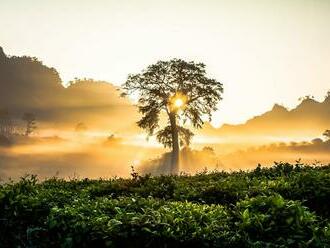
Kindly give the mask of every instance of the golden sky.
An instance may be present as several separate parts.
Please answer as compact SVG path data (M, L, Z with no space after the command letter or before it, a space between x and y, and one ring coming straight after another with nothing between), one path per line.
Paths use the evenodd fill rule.
M7 54L36 56L49 66L53 66L59 71L64 83L76 77L87 77L111 82L118 85L124 82L128 73L138 72L149 64L161 59L168 59L174 57L204 62L211 76L224 83L224 100L220 103L218 112L214 114L214 124L243 122L252 116L270 109L275 102L291 107L297 104L299 97L310 94L321 100L330 88L330 0L324 0L233 0L229 1L211 0L168 0L164 1L150 0L84 0L0 0L0 44Z

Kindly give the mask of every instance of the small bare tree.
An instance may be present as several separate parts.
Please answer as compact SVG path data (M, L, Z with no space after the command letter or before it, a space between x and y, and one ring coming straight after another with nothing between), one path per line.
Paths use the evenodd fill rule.
M22 120L26 122L25 136L28 136L34 132L37 127L36 124L36 118L34 114L32 113L24 113L23 118L22 116Z
M0 136L4 136L8 138L9 137L13 135L14 131L14 127L12 119L11 119L9 111L4 109L1 109L0 112Z

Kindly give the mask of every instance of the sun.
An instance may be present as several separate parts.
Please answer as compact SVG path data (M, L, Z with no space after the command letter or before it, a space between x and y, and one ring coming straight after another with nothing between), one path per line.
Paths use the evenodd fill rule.
M177 108L181 108L184 104L184 103L183 99L179 98L177 99L175 99L174 104L175 107Z
M176 92L175 94L170 97L169 102L169 108L172 113L172 111L177 112L185 108L188 102L187 100L187 96L184 94L180 92Z

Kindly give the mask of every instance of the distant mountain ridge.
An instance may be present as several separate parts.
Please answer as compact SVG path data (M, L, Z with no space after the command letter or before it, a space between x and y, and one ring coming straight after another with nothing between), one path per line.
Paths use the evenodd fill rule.
M224 136L256 136L260 135L265 136L299 136L303 135L308 136L313 135L319 136L326 129L330 129L330 93L328 93L323 101L319 102L309 97L304 98L296 108L289 110L283 106L276 103L271 110L247 120L244 124L233 125L229 124L225 124L218 128L214 128L208 125L201 133Z
M134 125L138 117L137 110L130 101L119 97L119 93L114 85L107 82L87 79L77 80L65 88L56 69L47 67L36 58L25 56L7 56L0 46L0 110L5 109L19 119L23 112L32 112L36 114L38 120L50 123L55 123L57 127L63 125L74 125L79 122L85 122L87 126L91 126L113 130L130 130L134 132L141 131ZM215 128L206 122L204 127L197 133L217 137L241 137L274 136L278 137L305 136L317 137L326 129L330 129L330 92L321 103L309 97L303 99L296 108L290 110L276 103L271 110L248 120L243 124L234 125L226 124L219 128Z

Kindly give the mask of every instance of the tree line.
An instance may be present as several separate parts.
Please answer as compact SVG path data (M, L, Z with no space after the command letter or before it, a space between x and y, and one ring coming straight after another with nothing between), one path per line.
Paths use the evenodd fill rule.
M4 137L8 139L15 135L20 135L29 136L33 133L34 133L37 128L37 122L35 114L27 112L22 115L20 121L24 123L23 125L16 119L13 118L8 110L4 109L0 109L0 136Z

